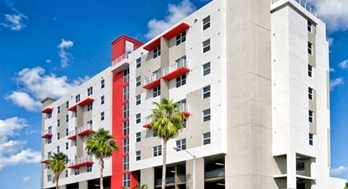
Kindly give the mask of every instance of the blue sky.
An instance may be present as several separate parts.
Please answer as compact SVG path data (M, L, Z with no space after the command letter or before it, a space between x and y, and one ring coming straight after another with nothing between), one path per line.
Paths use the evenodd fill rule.
M62 0L58 1L40 1L36 0L26 1L0 0L0 118L0 188L14 189L19 188L36 189L40 188L41 132L41 125L40 100L46 96L57 97L67 93L74 87L109 66L111 62L111 42L121 34L125 34L144 42L175 23L210 1L208 0L156 0L116 1L112 0L96 1L89 0L83 1ZM327 22L330 45L331 91L332 165L332 174L338 177L348 179L348 163L346 159L348 151L348 115L348 101L346 84L348 67L348 0L307 0L317 11L319 16Z

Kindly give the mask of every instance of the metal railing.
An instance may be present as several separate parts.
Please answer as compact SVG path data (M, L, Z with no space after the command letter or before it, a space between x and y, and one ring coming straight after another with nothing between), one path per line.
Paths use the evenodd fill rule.
M165 75L182 67L187 67L187 63L188 63L186 59L179 59L181 60L177 61L173 64L163 69L163 75Z
M68 162L68 166L71 166L83 163L89 161L93 161L93 157L88 155L89 156L86 156L73 159L75 160L71 160Z
M80 127L77 128L77 134L78 134L84 131L88 130L92 130L93 126L92 128L92 124L87 124L87 125Z
M68 138L73 136L77 134L76 132L76 128L75 130L69 131L68 136Z
M52 156L53 155L46 155L42 157L42 161L50 160Z
M180 103L178 106L178 110L181 112L185 112L188 111L188 105L185 103Z
M154 81L161 78L161 74L158 72L156 72L151 75L152 76L145 77L144 81L144 85L145 85Z
M42 136L46 134L52 134L52 129L47 129L42 132Z
M317 16L317 15L314 9L308 4L303 0L293 0L296 2L304 8L309 12L315 16ZM279 1L280 0L272 0L272 3L275 3Z
M112 61L112 66L113 66L122 61L126 59L128 59L128 57L129 53L126 53L124 54Z

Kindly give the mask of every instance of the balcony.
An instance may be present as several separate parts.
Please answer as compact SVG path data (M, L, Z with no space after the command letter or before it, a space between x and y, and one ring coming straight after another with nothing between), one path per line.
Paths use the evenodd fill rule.
M41 113L45 113L48 114L52 113L53 109L54 108L47 107L41 111L43 112Z
M51 158L51 156L45 156L41 158L43 159L42 160L41 163L45 163L45 164L49 163L49 161Z
M76 140L77 134L76 135L76 130L72 130L74 131L70 131L68 134L68 138L66 139L71 140Z
M180 60L169 66L163 69L163 79L168 80L168 81L173 79L190 71L191 70L187 67L187 63L188 63L186 59L180 59Z
M84 106L94 101L94 99L89 97L87 97L87 98L70 107L69 106L68 111L75 111L77 110L77 106Z
M92 156L86 156L78 158L77 158L74 160L69 161L68 166L66 167L74 169L77 168L88 165L90 165L94 163L93 158Z
M123 70L129 66L130 65L128 65L130 61L129 58L129 53L126 53L124 54L112 61L112 72L115 72L116 73Z
M52 135L52 130L50 129L46 129L46 130L42 132L42 134L41 138L50 138L54 135Z
M189 113L188 105L185 103L180 103L178 107L178 110L183 113L184 116L186 117L190 116L190 111Z
M87 124L87 125L80 127L77 128L77 135L80 136L84 136L90 134L92 131L93 133L92 124Z
M149 77L145 77L144 82L144 86L142 87L146 89L149 90L156 87L160 85L161 74L159 72L155 72L157 73L154 73L150 76Z
M151 123L151 119L147 118L146 118L144 119L143 120L143 127L149 129L151 129L152 128Z

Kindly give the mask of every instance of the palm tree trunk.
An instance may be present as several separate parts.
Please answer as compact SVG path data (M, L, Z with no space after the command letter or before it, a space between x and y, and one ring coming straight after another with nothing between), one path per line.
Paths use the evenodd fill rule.
M59 184L58 183L59 177L57 177L56 180L56 189L59 189Z
M103 184L103 174L104 162L102 157L100 160L100 189L104 189Z
M162 175L162 189L165 189L166 179L166 161L167 145L167 140L165 139L163 139L163 160Z

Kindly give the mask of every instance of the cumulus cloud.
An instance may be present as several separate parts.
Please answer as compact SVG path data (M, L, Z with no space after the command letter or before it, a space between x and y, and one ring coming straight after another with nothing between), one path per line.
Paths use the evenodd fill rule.
M147 34L144 36L148 39L151 39L175 24L186 17L194 11L196 10L196 7L189 1L191 0L183 0L179 5L175 5L171 4L168 5L168 11L169 15L167 16L162 20L153 19L148 22L148 26L149 30Z
M333 68L330 68L329 70L330 72L334 72L337 71Z
M336 87L344 84L344 81L342 77L338 78L335 79L330 81L330 90L332 90Z
M348 29L348 0L306 0L314 7L317 12L318 16L323 19L326 23L328 31L331 32L340 31L344 31Z
M345 60L341 62L337 65L342 69L347 69L348 67L348 60Z
M15 79L20 89L13 91L10 95L6 96L6 99L11 101L18 106L24 108L29 111L36 111L40 109L41 105L40 101L46 97L57 98L61 97L69 92L74 88L78 86L89 78L87 77L83 78L79 78L73 81L69 82L67 76L62 76L60 77L53 74L45 74L45 70L40 67L33 68L26 68L20 71Z
M23 149L27 141L13 140L9 139L19 134L20 130L27 126L26 120L16 117L15 117L3 120L0 120L0 170L7 166L40 162L41 158L40 152L29 149Z
M8 28L15 31L19 31L24 27L27 25L24 25L23 20L28 18L24 15L19 13L17 14L11 14L13 15L8 14L4 14L5 20L5 22L1 23L0 22L0 26L2 26L6 28Z
M339 166L338 168L334 168L330 169L330 175L333 176L339 176L348 170L347 169L347 168L343 166Z
M72 47L73 46L73 42L71 41L62 39L61 43L59 44L57 48L59 49L58 54L61 60L60 59L61 67L63 67L63 68L68 66L69 59L71 58L71 54L65 51L68 49Z
M27 176L23 178L24 183L25 182L30 180L30 177Z

